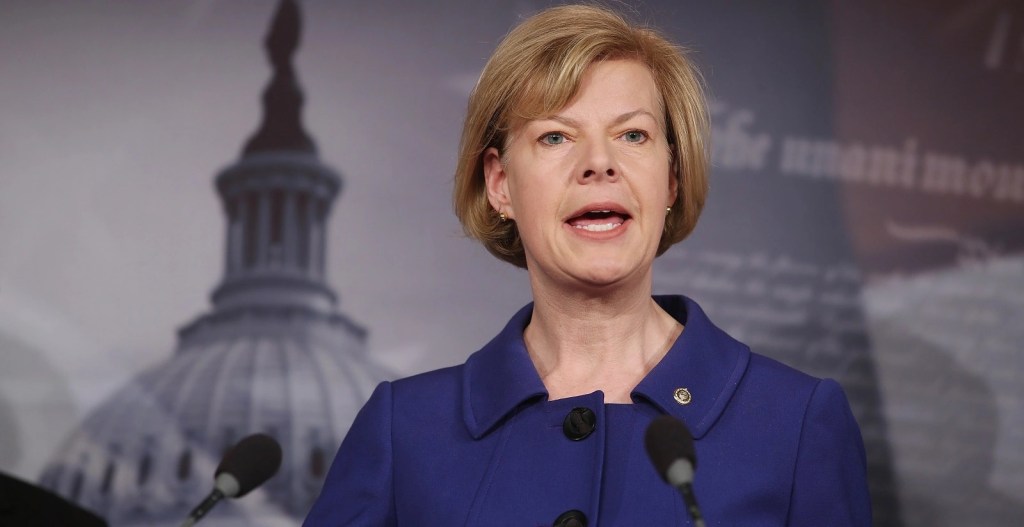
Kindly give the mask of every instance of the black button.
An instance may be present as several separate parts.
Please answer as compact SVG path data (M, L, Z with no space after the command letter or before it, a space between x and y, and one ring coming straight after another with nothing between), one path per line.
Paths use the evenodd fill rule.
M555 520L553 527L587 527L587 519L583 511L575 510L570 510L563 513Z
M593 432L596 427L596 416L594 412L588 408L578 407L569 412L563 423L563 433L570 439L574 441L578 441L587 437Z

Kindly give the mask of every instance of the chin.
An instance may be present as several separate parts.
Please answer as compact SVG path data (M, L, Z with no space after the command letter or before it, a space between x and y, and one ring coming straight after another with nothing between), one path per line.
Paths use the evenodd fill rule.
M627 265L623 262L605 262L597 265L590 263L576 275L581 282L590 287L606 287L629 282L630 278L636 277L644 274L634 265Z

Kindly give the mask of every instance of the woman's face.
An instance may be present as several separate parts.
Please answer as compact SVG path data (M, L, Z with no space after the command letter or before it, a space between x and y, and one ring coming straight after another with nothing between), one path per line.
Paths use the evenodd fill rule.
M513 130L503 159L494 147L485 152L484 169L491 205L517 223L530 273L537 279L597 287L648 277L664 227L666 208L674 202L677 188L669 166L671 158L659 94L648 67L631 59L596 62L585 74L576 98L554 115L524 123Z

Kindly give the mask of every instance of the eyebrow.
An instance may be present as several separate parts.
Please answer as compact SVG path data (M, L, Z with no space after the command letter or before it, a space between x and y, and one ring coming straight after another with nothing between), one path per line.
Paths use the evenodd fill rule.
M621 124L639 115L647 115L657 122L657 118L647 110L639 109L619 115L611 122L612 126ZM576 128L580 128L582 124L574 119L560 115L549 116L548 119Z

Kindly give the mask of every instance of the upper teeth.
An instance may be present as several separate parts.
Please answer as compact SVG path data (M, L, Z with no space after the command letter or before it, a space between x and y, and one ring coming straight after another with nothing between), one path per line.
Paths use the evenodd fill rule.
M608 223L606 224L575 225L574 228L582 229L594 232L598 232L607 231L615 228L622 223Z

